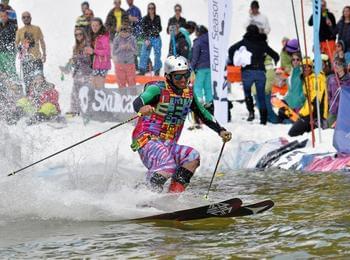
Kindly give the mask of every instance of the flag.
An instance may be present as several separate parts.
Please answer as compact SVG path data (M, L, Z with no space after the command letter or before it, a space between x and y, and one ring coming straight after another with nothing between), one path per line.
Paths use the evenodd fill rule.
M350 154L350 122L349 118L350 110L350 86L345 86L341 88L339 104L337 119L336 125L333 138L333 145L338 152L346 154Z
M227 84L225 81L225 68L228 49L230 28L231 28L232 4L232 0L208 0L208 8L209 26L208 30L209 36L210 58L211 72L212 85L214 104L214 109L215 117L219 123L224 124L228 122L228 113Z
M322 13L321 6L321 1L323 0L313 0L313 27L314 47L314 59L315 71L316 75L319 75L322 69L322 62L320 48L319 32L320 28L321 14Z

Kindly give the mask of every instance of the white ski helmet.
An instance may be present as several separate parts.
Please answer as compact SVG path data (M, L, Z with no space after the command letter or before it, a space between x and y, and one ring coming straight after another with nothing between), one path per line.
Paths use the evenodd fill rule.
M166 60L164 64L164 70L165 74L169 74L173 72L187 70L189 70L189 66L186 58L182 56L169 56Z

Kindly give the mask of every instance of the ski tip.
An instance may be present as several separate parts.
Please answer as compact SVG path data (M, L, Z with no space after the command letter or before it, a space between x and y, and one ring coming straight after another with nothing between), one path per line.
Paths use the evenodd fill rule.
M243 208L248 209L251 213L253 215L262 213L270 209L275 205L273 201L271 200L266 200L254 204L243 206Z

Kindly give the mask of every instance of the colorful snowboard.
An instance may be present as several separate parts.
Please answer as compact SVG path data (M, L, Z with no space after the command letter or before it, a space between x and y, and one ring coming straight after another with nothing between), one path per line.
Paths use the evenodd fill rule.
M271 103L273 107L273 109L276 115L278 116L282 114L283 115L287 118L294 122L295 122L299 119L299 115L293 110L284 102L280 99L276 97L271 97Z

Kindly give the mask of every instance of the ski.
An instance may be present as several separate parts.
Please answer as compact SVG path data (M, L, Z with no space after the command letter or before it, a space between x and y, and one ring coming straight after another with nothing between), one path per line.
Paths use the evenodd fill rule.
M136 220L169 220L184 221L204 219L213 217L224 218L236 217L252 215L261 213L273 207L274 206L274 202L270 200L261 201L261 202L245 206L242 206L242 201L238 198L235 198L199 207L182 210L156 215L135 219Z

